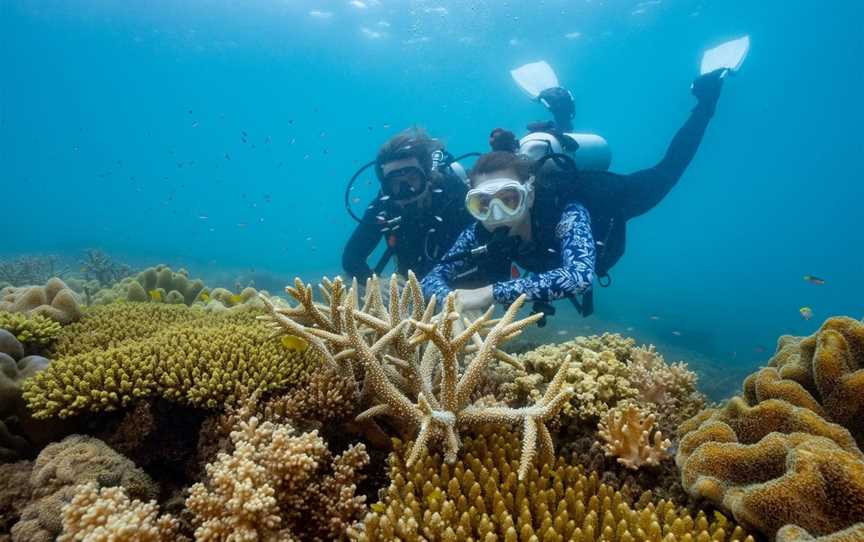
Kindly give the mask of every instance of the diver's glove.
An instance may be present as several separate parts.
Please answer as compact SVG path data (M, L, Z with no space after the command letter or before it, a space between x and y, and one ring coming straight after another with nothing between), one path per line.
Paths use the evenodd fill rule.
M697 98L698 102L696 109L701 109L710 115L713 115L719 98L723 83L723 76L727 70L726 68L720 68L711 72L701 75L694 80L691 86L691 93Z
M550 111L555 119L558 128L564 131L568 130L575 113L575 104L572 94L567 90L561 87L553 87L542 91L538 96L538 100Z

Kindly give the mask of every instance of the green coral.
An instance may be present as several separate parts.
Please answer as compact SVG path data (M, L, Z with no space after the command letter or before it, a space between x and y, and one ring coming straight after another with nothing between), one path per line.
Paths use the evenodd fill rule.
M256 312L251 310L221 314L212 314L182 306L124 303L87 317L75 331L58 342L58 357L49 368L25 383L24 398L36 418L72 416L83 412L108 411L124 407L137 400L149 397L159 397L184 404L215 409L234 403L244 394L256 389L267 391L291 387L303 381L316 363L314 356L287 350L277 339L272 339L266 326L256 320ZM115 328L97 337L88 336L88 326L97 327L112 315ZM76 336L87 346L76 345Z
M60 336L62 332L61 324L41 314L33 314L29 316L21 313L15 313L0 311L0 329L5 329L15 335L19 341L30 347L45 348Z

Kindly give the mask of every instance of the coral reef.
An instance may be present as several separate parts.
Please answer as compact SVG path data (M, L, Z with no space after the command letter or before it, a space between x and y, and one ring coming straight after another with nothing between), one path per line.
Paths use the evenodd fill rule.
M42 315L62 324L67 324L78 320L82 315L77 296L60 278L54 277L46 282L44 286L27 286L3 288L0 292L0 312L5 311L30 315Z
M61 507L72 499L78 485L91 482L101 487L123 486L131 497L143 500L153 500L158 494L158 488L147 475L130 461L115 452L100 440L81 435L72 435L60 442L49 445L41 452L34 463L29 482L32 492L32 499L23 510L20 521L11 529L13 542L38 542L54 540L62 530Z
M523 443L519 474L525 476L538 451L545 457L553 455L553 441L546 424L572 396L572 390L563 386L568 363L563 363L543 394L532 406L518 409L470 402L488 364L495 359L511 359L498 348L539 319L540 313L514 322L515 315L524 303L524 296L513 303L499 320L492 320L492 308L475 320L464 319L455 309L455 295L449 295L440 314L435 315L436 301L434 297L426 304L413 273L400 293L396 275L391 277L387 308L383 301L377 279L370 279L363 308L359 310L356 284L346 293L340 278L321 286L330 306L318 306L313 301L313 288L298 281L288 291L301 305L281 310L265 297L275 329L285 334L301 337L340 374L357 374L350 360L358 360L364 376L361 398L368 393L377 402L356 417L359 422L386 415L417 434L408 462L415 463L433 442L443 444L446 459L453 463L458 456L461 429L492 423L502 425L522 425ZM459 363L467 353L474 354L466 364Z
M158 516L158 507L155 501L145 503L138 500L130 500L123 487L100 487L91 482L78 487L70 502L62 508L62 534L57 538L57 542L72 542L80 540L110 540L114 542L172 542L179 539L179 522L169 515Z
M194 516L196 525L195 538L200 541L257 540L335 540L343 538L347 528L361 518L365 510L364 497L355 495L356 486L362 478L360 471L369 462L363 444L353 446L337 457L332 457L326 445L316 432L297 434L289 425L261 422L254 416L239 421L230 436L234 447L233 454L221 453L215 462L207 465L208 482L193 485L185 504Z
M277 340L270 339L268 329L256 320L252 311L213 316L159 329L155 323L120 322L115 329L90 342L96 348L69 355L61 355L46 369L25 383L24 396L35 418L67 417L84 412L111 411L149 397L158 397L174 402L211 409L219 409L236 402L245 393L258 389L265 391L290 387L303 381L317 361L313 356L288 350ZM145 317L156 313L169 321L184 320L178 313L135 309L133 304L122 304L117 307L130 307L130 314ZM129 335L136 325L153 331L151 335L137 340ZM61 352L78 349L61 336L57 349ZM108 343L108 348L98 348L99 343Z
M330 368L320 368L313 372L306 384L298 389L272 399L267 402L264 409L264 418L269 419L296 420L308 420L313 419L323 424L335 424L346 421L355 414L359 398L353 377L338 374Z
M861 408L864 391L864 324L848 318L833 318L826 321L815 335L802 339L782 336L770 365L745 380L743 397L734 397L722 408L705 410L679 427L681 438L676 460L682 472L682 483L691 495L704 498L731 511L738 520L773 537L786 525L797 526L786 528L783 537L828 536L864 521L864 457L856 442L861 440Z
M5 312L0 312L0 330L6 330L15 336L30 351L37 351L47 348L61 335L62 326L57 322L40 314L27 315L19 313Z
M96 249L90 249L85 252L85 258L81 263L81 272L84 280L92 283L96 286L103 288L109 287L115 283L130 275L132 270L130 266L115 261L109 256L100 250Z
M9 261L0 261L0 286L6 285L11 286L21 286L46 283L51 277L63 277L65 269L58 266L59 258L53 255L25 255Z
M510 432L495 431L489 434L465 438L463 457L452 466L437 455L428 456L410 466L407 461L412 445L396 444L397 450L390 459L390 484L380 502L373 504L361 527L352 529L352 538L359 541L394 540L506 540L583 541L606 540L629 541L725 540L753 541L752 537L718 513L711 519L700 512L695 518L668 501L653 502L646 492L635 504L626 490L620 491L599 482L596 473L587 475L582 467L559 458L553 462L532 466L522 481L516 475L520 444L518 436Z
M864 540L864 521L841 531L838 531L829 535L818 537L813 536L805 530L795 525L786 525L777 532L776 542L859 542Z
M663 459L669 456L667 450L672 445L668 439L664 440L661 431L653 431L655 419L655 414L644 415L634 404L619 406L609 411L598 428L598 434L605 442L604 446L606 455L610 457L616 457L618 462L626 467L634 470L646 465L655 466Z
M93 300L94 304L104 304L119 301L129 301L142 302L153 301L191 306L206 287L200 279L190 280L188 276L188 271L181 269L175 272L165 265L159 265L143 270L134 277L126 277L109 288L102 289L95 294Z
M14 463L0 464L0 479L2 483L0 487L0 540L4 540L4 536L8 534L11 528L19 519L23 509L30 500L32 491L29 483L29 479L33 468L32 462L26 461L19 461Z

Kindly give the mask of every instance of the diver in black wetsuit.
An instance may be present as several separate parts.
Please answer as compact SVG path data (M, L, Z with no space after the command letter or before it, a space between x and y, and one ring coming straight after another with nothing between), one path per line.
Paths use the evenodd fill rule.
M724 69L697 77L691 89L698 102L688 119L675 135L663 159L653 167L626 175L603 171L579 170L565 154L550 151L544 156L530 156L536 161L534 168L533 237L535 245L555 249L558 237L563 239L559 224L571 203L577 202L584 206L590 216L590 230L595 244L593 272L602 286L610 284L609 271L625 252L627 221L643 214L658 204L678 181L695 154L714 111L721 91ZM593 290L589 287L572 287L580 281L564 280L527 287L524 278L511 278L509 271L512 263L525 248L499 243L494 249L478 250L483 243L494 242L494 237L477 228L478 236L463 253L450 251L441 265L435 267L424 282L424 290L443 295L449 290L458 289L459 295L467 300L468 308L479 308L494 301L506 302L514 291L528 294L529 301L535 301L535 309L549 314L554 313L549 301L569 297L584 316L593 313ZM560 142L560 147L566 149L568 144L564 131L570 129L574 110L570 93L563 89L551 89L540 94L541 100L552 112L556 120L539 127ZM496 128L489 137L493 151L519 152L519 145L511 132ZM567 268L566 247L562 246L559 255L549 253L542 264L535 265L528 271L542 275L554 270ZM473 272L454 273L453 263L460 258L474 260ZM580 303L575 294L583 294ZM479 259L472 254L483 254ZM461 266L464 270L472 266Z
M376 198L368 207L343 250L342 265L349 277L356 277L361 283L373 273L380 274L391 257L396 257L396 272L404 277L410 269L421 279L453 243L458 235L473 220L463 205L467 186L446 158L441 144L427 135L423 130L406 130L387 141L379 150L374 165L381 188ZM374 268L366 261L382 240L387 244L383 257Z

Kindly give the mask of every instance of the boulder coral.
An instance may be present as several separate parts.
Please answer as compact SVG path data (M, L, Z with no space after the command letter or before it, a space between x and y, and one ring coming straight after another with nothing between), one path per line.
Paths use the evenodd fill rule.
M12 542L46 542L55 540L62 530L62 507L73 498L78 485L91 482L101 487L123 486L128 495L137 499L148 501L157 498L158 488L149 476L127 459L115 452L100 440L82 435L72 435L59 442L47 446L39 455L34 463L29 482L32 492L32 499L23 511L21 518L11 530Z
M237 401L244 395L258 389L265 391L289 388L302 382L317 362L315 357L287 349L277 340L272 339L267 328L256 320L256 314L249 311L184 320L179 312L138 310L133 304L122 304L117 307L129 307L130 314L145 318L152 314L180 323L160 327L159 323L121 322L113 330L88 343L92 349L79 352L73 341L58 340L58 351L78 353L58 356L47 369L25 383L24 397L35 418L67 417L86 412L112 411L145 398L156 397L197 407L220 409ZM151 335L136 339L129 330L147 329ZM122 308L112 314L123 315ZM181 306L181 311L195 311Z
M61 279L54 277L47 281L44 286L7 287L0 290L0 312L22 313L26 315L41 315L49 318L61 324L67 324L79 320L82 314L77 296Z
M512 432L498 430L465 439L463 457L451 466L438 455L431 455L412 465L407 461L412 445L397 441L389 462L390 483L361 525L351 530L351 539L359 541L408 541L431 540L464 541L548 541L552 542L610 540L625 542L650 541L753 541L752 536L717 512L711 518L700 511L695 517L668 501L653 502L650 493L645 493L635 503L628 492L599 482L597 473L586 473L583 468L560 457L553 462L532 465L524 480L516 476L521 446L518 436Z
M704 411L682 424L679 429L680 441L676 462L680 468L684 487L692 496L704 498L731 511L737 520L779 540L808 540L818 536L830 540L858 540L852 535L839 534L845 529L849 532L861 532L855 525L864 522L864 456L859 447L861 440L861 407L864 397L864 324L848 318L830 318L813 336L805 338L780 337L777 351L768 366L745 379L743 397L732 398L723 407Z

